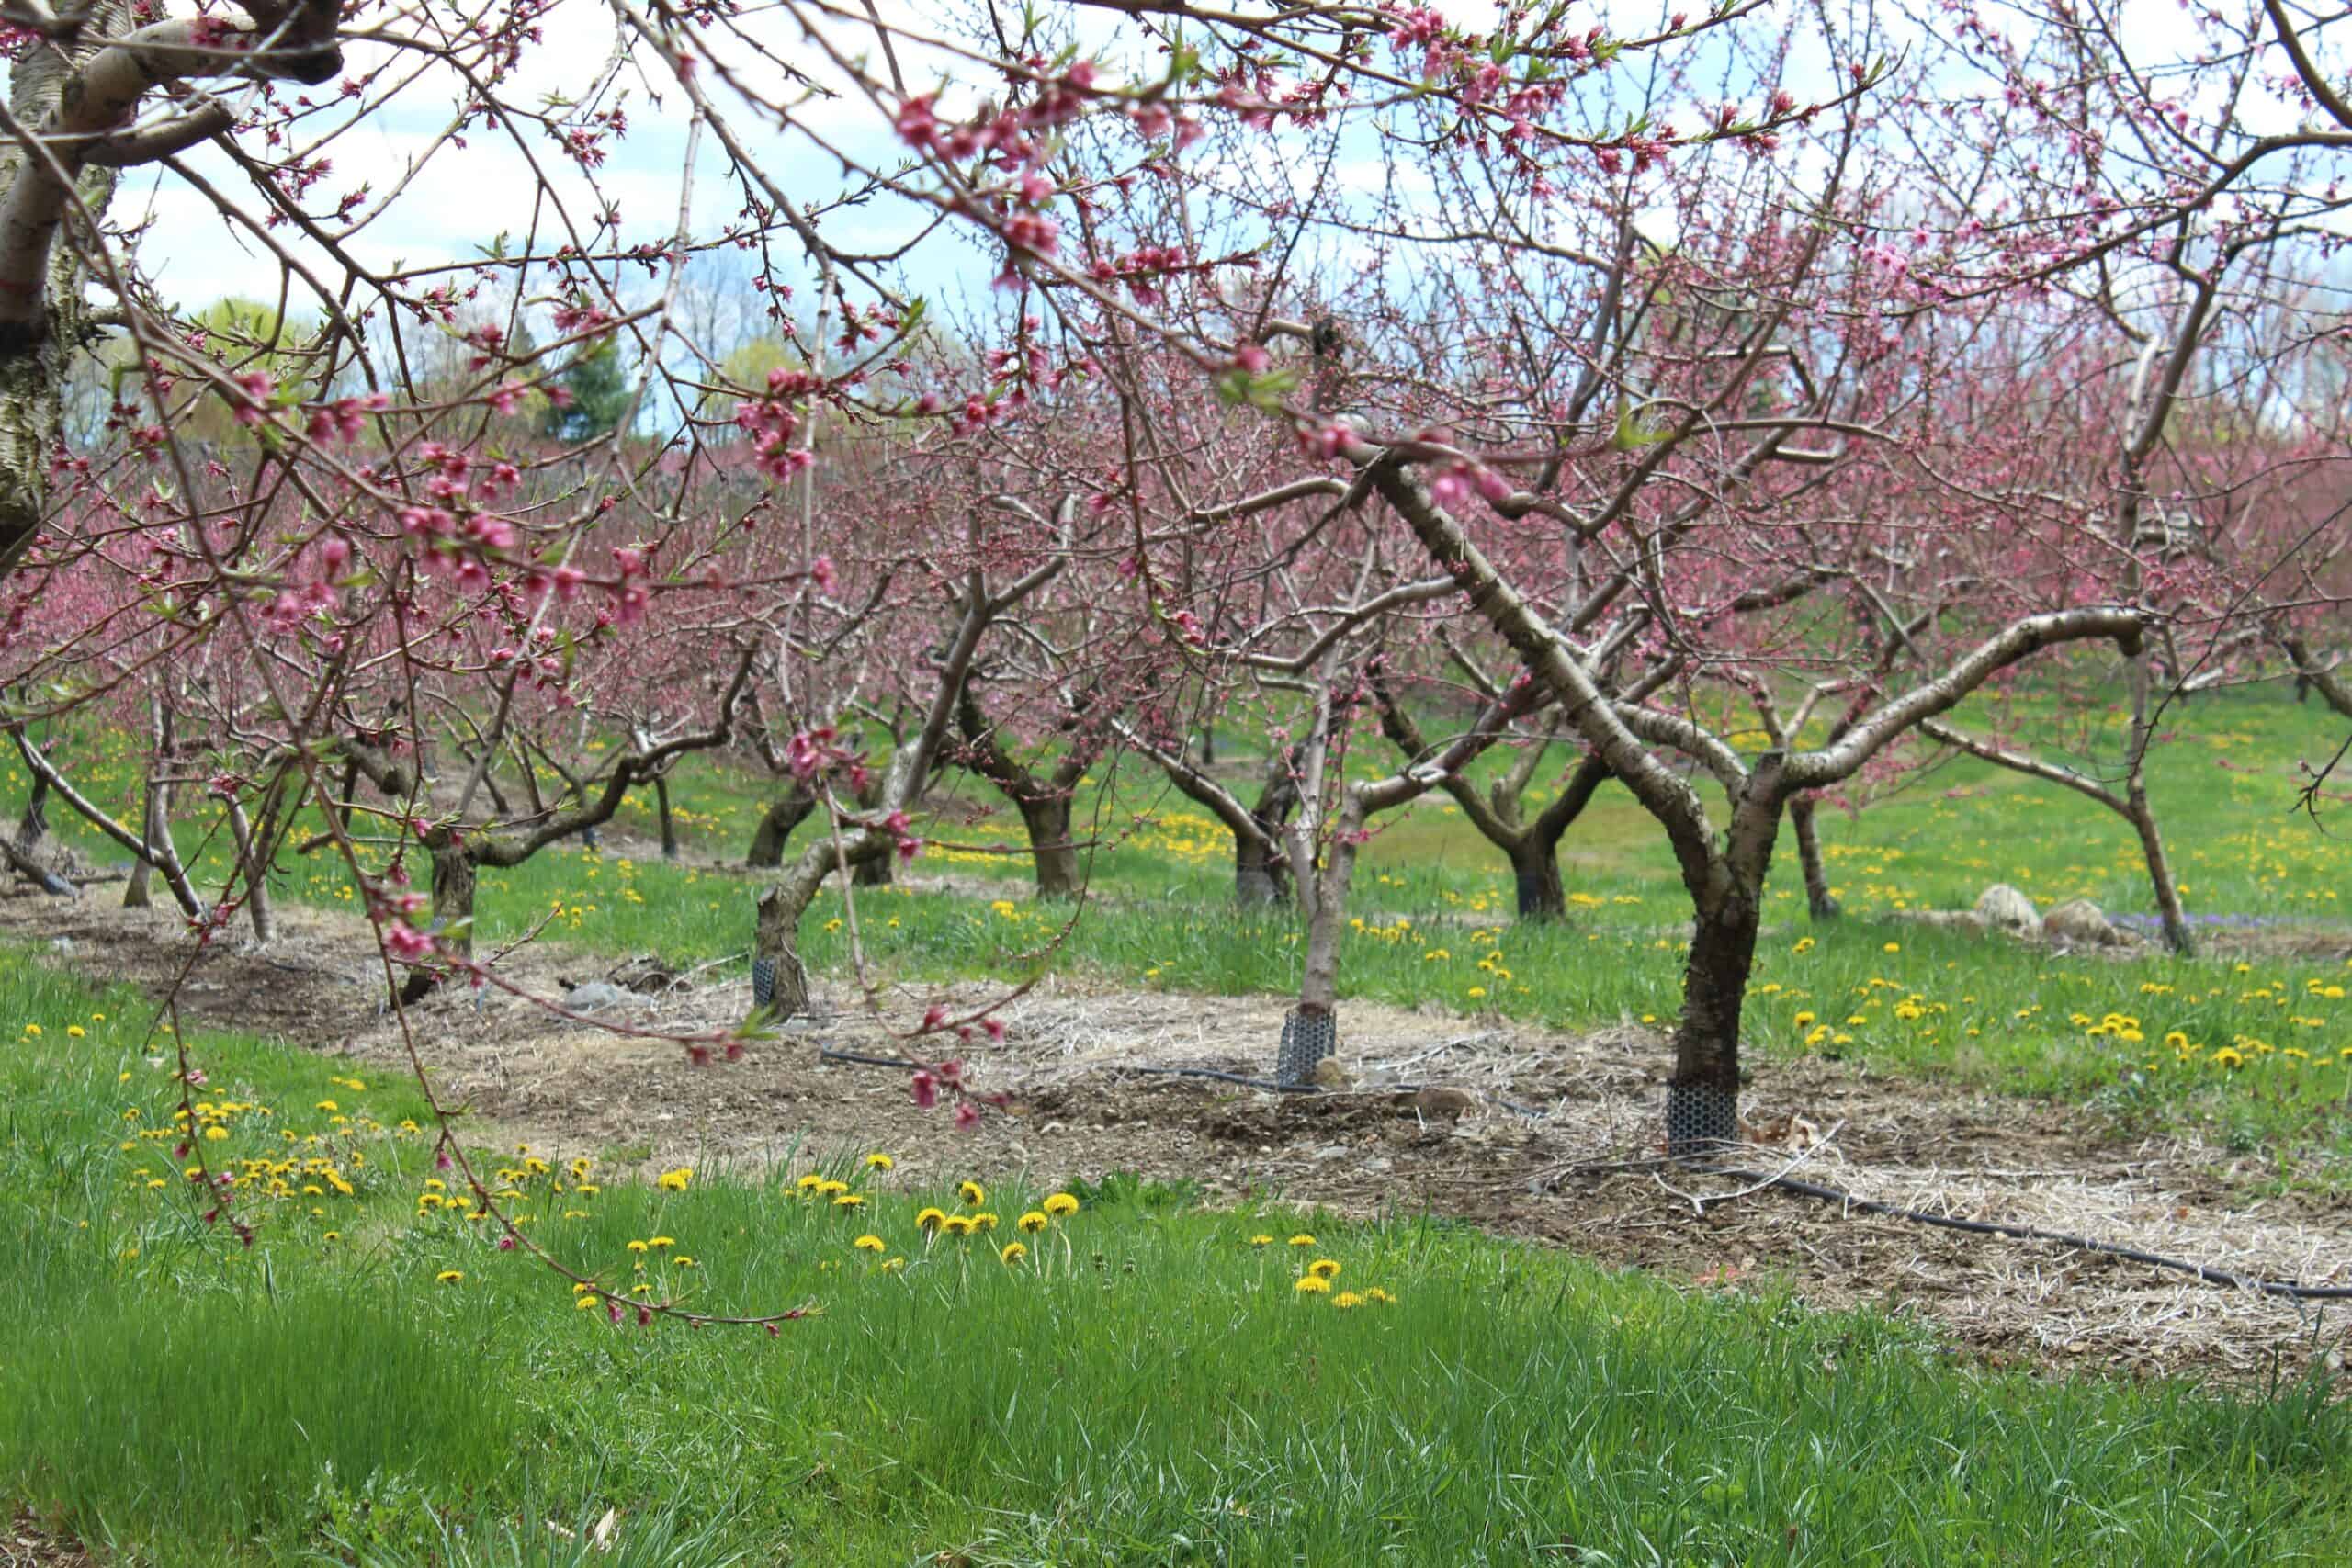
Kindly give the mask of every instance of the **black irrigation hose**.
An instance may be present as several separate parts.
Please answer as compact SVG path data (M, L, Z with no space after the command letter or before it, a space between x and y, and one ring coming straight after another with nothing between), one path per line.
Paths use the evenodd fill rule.
M1907 1208L1792 1178L1738 1168L1715 1168L1716 1174L1859 1211L1973 1235L2049 1242L2191 1275L2202 1281L2291 1300L2352 1300L2352 1286L2325 1286L2262 1279L2083 1236L2030 1226L1965 1219ZM1329 1093L1317 1085L1289 1085L1204 1067L1121 1066L1109 1070L1126 1075L1204 1078L1287 1093ZM906 1061L820 1048L820 1059L868 1066L905 1068ZM1384 1085L1378 1092L1410 1093L1426 1085ZM1541 1113L1498 1100L1497 1103L1524 1117Z
M1838 1189L1786 1177L1774 1177L1752 1170L1718 1168L1717 1174L1856 1210L1968 1234L2056 1243L2080 1250L2107 1255L2192 1275L2204 1281L2293 1300L2352 1300L2352 1286L2324 1286L2267 1280L2155 1254L2118 1244L2025 1225L1971 1220L1915 1210L1855 1195Z

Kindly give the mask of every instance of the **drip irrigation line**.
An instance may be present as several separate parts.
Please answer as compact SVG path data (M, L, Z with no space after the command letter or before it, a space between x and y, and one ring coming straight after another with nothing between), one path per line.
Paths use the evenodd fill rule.
M2309 1285L2296 1281L2269 1280L2068 1233L2019 1224L1964 1219L1865 1198L1840 1189L1788 1177L1736 1168L1713 1168L1718 1175L1758 1184L1758 1190L1779 1190L1857 1211L1971 1235L2052 1243L2078 1250L2109 1256L2192 1276L2201 1281L2296 1301L2352 1300L2352 1286ZM1208 1079L1285 1093L1317 1095L1334 1093L1317 1085L1290 1085L1206 1067L1125 1066L1109 1069L1115 1074ZM820 1047L820 1059L856 1065L904 1068L907 1061ZM1413 1093L1429 1085L1402 1084L1340 1093ZM1521 1116L1539 1117L1542 1112L1498 1100L1493 1102Z
M1759 1190L1777 1190L1855 1210L1973 1235L2056 1243L2075 1249L2111 1256L2190 1275L2203 1281L2292 1300L2352 1300L2352 1286L2309 1285L2295 1281L2267 1280L2075 1235L2020 1224L1964 1219L1867 1199L1834 1187L1745 1169L1717 1168L1717 1175L1759 1183Z

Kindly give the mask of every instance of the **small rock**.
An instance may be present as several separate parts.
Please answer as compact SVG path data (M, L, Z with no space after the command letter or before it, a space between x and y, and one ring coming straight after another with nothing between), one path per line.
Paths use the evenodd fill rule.
M594 981L570 988L563 996L560 1003L566 1010L578 1013L592 1012L619 1005L629 994L619 987L605 981Z
M2122 945L2129 940L2108 920L2101 910L2092 901L2077 898L2054 907L2042 916L2041 933L2052 941L2077 947Z
M1332 1145L1317 1150L1312 1157L1316 1163L1328 1163L1347 1157L1351 1151L1343 1145Z
M1976 902L1975 912L1990 929L2018 931L2029 935L2040 934L2043 926L2043 919L2028 896L2010 885L1996 884L1986 888Z
M1351 1087L1353 1078L1335 1057L1323 1057L1316 1063L1310 1076L1314 1083L1326 1089L1341 1089Z
M1479 1102L1476 1097L1462 1089L1440 1086L1429 1086L1418 1090L1413 1099L1414 1109L1426 1119L1457 1122L1464 1116L1477 1109Z

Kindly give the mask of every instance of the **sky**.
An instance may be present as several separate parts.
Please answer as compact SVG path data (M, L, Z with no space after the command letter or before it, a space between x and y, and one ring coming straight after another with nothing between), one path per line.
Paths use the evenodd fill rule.
M567 201L586 211L588 185L549 135L531 129L521 145L503 133L474 130L464 151L435 145L459 96L453 73L440 70L389 107L360 118L333 140L334 174L319 189L341 193L364 182L379 194L409 182L383 214L350 241L350 253L368 267L463 261L501 231L519 234L529 222L534 159ZM132 170L112 208L117 222L144 224L141 261L170 298L190 310L220 297L274 291L277 269L261 247L170 169ZM632 127L596 174L596 187L621 209L628 239L658 241L676 226L687 147L687 107L673 85L657 96L664 73L624 69L596 107L625 106ZM598 79L621 45L616 11L602 0L564 0L543 22L545 38L495 89L505 103L528 107L551 94L575 95ZM796 121L854 158L888 164L902 151L885 118L856 94L796 109ZM846 83L800 30L818 10L786 0L747 8L746 32L826 85ZM705 136L694 170L692 228L704 234L722 226L741 205L716 138ZM2192 36L2178 0L2129 0L2132 47L2152 62L2177 57ZM825 222L828 238L853 248L886 243L909 232L916 214L887 198ZM986 259L961 242L915 264L916 286L934 292L986 286ZM790 141L771 166L798 192L835 189L837 171L806 141ZM969 66L910 47L899 59L914 86L947 83L947 102L982 84ZM1116 53L1134 38L1131 23L1084 12L1079 39L1088 50ZM208 145L186 161L218 190L249 188L228 156ZM1616 32L1648 30L1667 5L1596 6L1590 14ZM764 157L779 147L775 130L739 102L726 106L738 132ZM943 8L911 0L886 0L881 14L918 33L937 28ZM1488 0L1440 0L1436 7L1466 27L1490 28L1496 8ZM1826 59L1815 44L1797 53L1797 90L1827 74ZM299 241L293 247L332 288L342 273L334 258ZM846 53L870 50L872 34L832 22L827 34ZM383 61L392 52L381 44L359 40L347 46L355 67ZM1889 16L1886 37L1896 46L1919 31L1908 19ZM764 64L753 79L773 84L782 73ZM2005 13L1990 6L1984 13L1998 26Z

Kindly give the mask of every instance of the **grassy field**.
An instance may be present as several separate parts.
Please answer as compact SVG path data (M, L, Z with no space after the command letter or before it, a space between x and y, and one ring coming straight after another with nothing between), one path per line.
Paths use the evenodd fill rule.
M2210 941L2254 950L2186 962L2150 948L2123 963L1971 939L1904 922L1908 912L1968 907L1989 882L2010 881L2045 904L2084 896L2127 920L2153 908L2128 825L2073 794L1967 761L1822 817L1826 860L1849 918L1817 928L1807 923L1792 844L1777 859L1747 1033L1765 1055L1815 1052L2089 1103L2124 1125L2192 1127L2237 1147L2352 1155L2352 964L2326 948L2267 939L2306 928L2352 942L2342 900L2352 883L2352 823L2295 814L2296 759L2324 754L2338 738L2328 716L2267 686L2203 697L2177 710L2150 773L2189 908ZM820 974L846 970L853 919L869 960L898 977L1023 976L1044 965L1070 966L1137 986L1214 994L1294 989L1302 940L1288 916L1238 917L1230 906L1230 839L1132 759L1104 766L1082 795L1097 897L1078 911L1029 897L1025 860L987 847L1020 827L1009 809L969 828L944 804L918 871L994 879L995 896L896 889L862 895L854 912L828 892L807 922L807 955ZM1515 927L1504 867L1448 801L1427 802L1393 821L1368 847L1341 976L1342 995L1412 1005L1428 999L1570 1031L1623 1020L1669 1021L1678 1007L1687 906L1658 832L1628 796L1608 787L1563 844L1572 919L1562 926ZM600 953L648 952L697 964L749 947L750 892L741 877L562 847L481 881L478 930L501 942L549 916L548 938ZM772 786L740 773L706 768L674 785L694 852L734 858ZM2031 716L2029 733L2089 760L2110 749L2118 712ZM335 865L293 863L282 886L299 898L349 905L353 892ZM128 772L119 755L89 766L103 793L129 799ZM618 829L646 835L650 798L632 802ZM964 779L955 795L985 808L988 794Z
M1332 1562L2269 1562L2336 1561L2352 1487L2352 1412L2313 1383L2226 1399L2172 1386L2041 1382L1951 1364L1915 1327L1621 1274L1405 1214L1370 1224L1272 1211L1204 1212L1169 1190L1071 1188L1080 1206L1025 1234L1048 1191L912 1191L852 1149L770 1169L680 1170L663 1183L612 1183L516 1148L468 1151L528 1239L598 1288L585 1294L472 1213L455 1171L439 1168L413 1094L330 1057L213 1033L191 1043L208 1075L181 1125L175 1055L142 1034L150 1010L1 954L0 1154L0 1498L19 1498L119 1561L181 1568L267 1562L535 1564ZM639 1302L715 1315L817 1308L776 1330L636 1320ZM1001 1219L968 1238L925 1233L923 1207ZM594 1554L550 1526L584 1538L615 1507L616 1551ZM1326 1290L1299 1289L1320 1259L1338 1266Z

